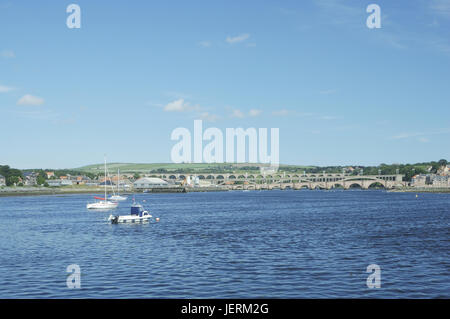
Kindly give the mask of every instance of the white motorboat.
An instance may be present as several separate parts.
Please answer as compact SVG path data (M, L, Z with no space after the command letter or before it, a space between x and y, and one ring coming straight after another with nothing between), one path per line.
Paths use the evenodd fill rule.
M107 199L107 175L106 160L106 156L105 159L105 163L104 161L105 169L105 183L104 181L105 187L104 191L105 193L104 198L98 197L94 197L94 199L99 200L93 203L88 203L87 205L87 209L96 210L108 210L117 208L119 202L115 201L111 201Z
M109 197L110 200L115 201L125 201L129 198L127 196L123 196L119 194L120 184L120 170L118 169L117 186L117 195L115 194Z
M115 201L125 201L129 198L128 197L119 195L113 195L109 197L110 200Z
M108 221L111 221L112 224L127 223L142 223L149 222L152 217L148 211L144 210L143 206L137 203L133 203L132 207L131 205L131 210L130 215L115 215L117 216L111 215L109 216Z

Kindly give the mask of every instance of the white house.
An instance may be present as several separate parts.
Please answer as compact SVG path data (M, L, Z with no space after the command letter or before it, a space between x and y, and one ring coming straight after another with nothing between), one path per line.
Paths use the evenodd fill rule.
M47 184L51 187L53 187L68 186L73 185L73 182L70 180L46 180Z
M0 186L6 186L6 180L4 176L0 175Z
M134 188L137 189L145 189L157 187L165 187L169 185L168 182L165 181L159 178L153 178L146 177L136 180L133 184Z

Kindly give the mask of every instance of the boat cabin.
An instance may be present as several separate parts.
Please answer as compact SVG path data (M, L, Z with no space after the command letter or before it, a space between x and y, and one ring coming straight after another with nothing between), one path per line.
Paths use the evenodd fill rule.
M131 207L131 215L142 217L143 216L148 215L148 212L144 210L142 205L138 204L133 204Z

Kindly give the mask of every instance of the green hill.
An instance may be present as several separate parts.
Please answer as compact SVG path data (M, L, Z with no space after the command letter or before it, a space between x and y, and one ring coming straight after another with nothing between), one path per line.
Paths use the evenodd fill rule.
M179 172L189 172L206 173L221 172L258 171L261 166L269 166L266 164L262 164L240 163L242 164L220 163L209 164L203 163L188 163L184 164L164 163L108 163L107 167L110 172L115 172L118 168L123 173L159 173L170 172L174 173ZM86 166L74 169L75 170L97 174L103 172L105 164L101 163ZM312 166L280 165L280 170L303 169L313 168Z

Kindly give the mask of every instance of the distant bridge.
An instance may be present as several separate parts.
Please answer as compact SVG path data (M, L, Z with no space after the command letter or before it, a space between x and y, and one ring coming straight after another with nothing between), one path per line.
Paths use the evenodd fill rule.
M166 180L181 181L189 176L193 179L198 177L201 180L206 180L215 185L221 185L226 186L230 189L253 189L257 190L262 189L300 189L304 188L313 189L326 189L341 188L348 189L356 187L364 189L367 189L373 186L381 186L387 189L391 189L397 187L405 186L405 182L402 181L404 175L397 174L395 175L353 175L338 173L322 174L295 174L277 173L268 175L258 174L234 174L231 173L227 174L152 174L152 176L156 176Z

